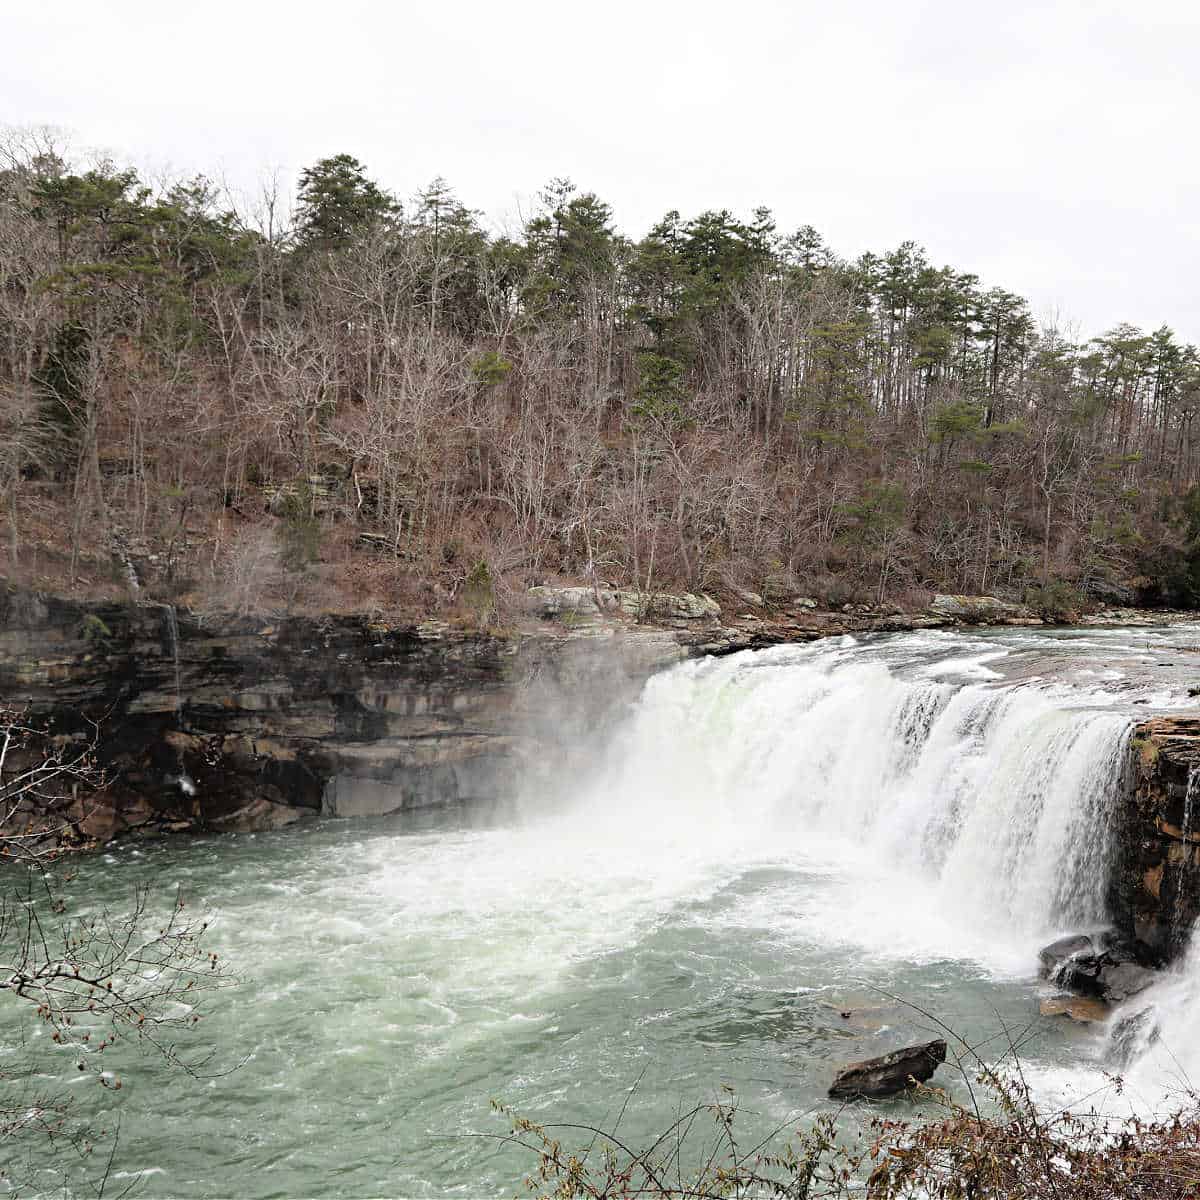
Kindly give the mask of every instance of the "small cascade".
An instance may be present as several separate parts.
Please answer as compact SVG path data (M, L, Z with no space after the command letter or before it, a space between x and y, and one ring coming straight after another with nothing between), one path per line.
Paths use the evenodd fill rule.
M165 603L162 607L163 617L163 627L167 649L172 659L174 682L174 715L176 724L181 728L183 724L183 710L178 621L175 606ZM183 794L190 798L196 794L196 784L185 768L182 750L177 748L176 755L179 769L177 773L167 776L167 782L178 787Z
M180 659L179 654L179 636L177 614L175 607L169 604L162 605L165 638L169 653L172 659L174 675L174 691L175 703L174 710L178 718L182 708Z
M1200 773L1193 767L1188 774L1184 801L1180 840L1181 844L1179 859L1174 865L1176 877L1175 881L1173 914L1171 930L1171 945L1177 947L1184 947L1190 935L1190 930L1183 928L1186 922L1185 899L1189 872L1193 868L1192 851L1195 829L1195 813L1197 793L1200 788Z

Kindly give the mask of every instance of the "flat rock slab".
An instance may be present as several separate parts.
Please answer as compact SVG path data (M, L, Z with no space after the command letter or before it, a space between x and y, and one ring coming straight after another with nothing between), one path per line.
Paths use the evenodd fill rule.
M838 1099L874 1099L887 1097L906 1090L916 1082L924 1082L931 1078L937 1067L946 1060L947 1047L944 1040L939 1039L930 1042L904 1048L879 1057L849 1064L838 1072L829 1090L830 1097Z
M1106 1021L1112 1010L1110 1006L1102 1000L1093 997L1081 996L1058 996L1044 999L1040 1003L1040 1013L1045 1016L1063 1015L1082 1023L1100 1023Z

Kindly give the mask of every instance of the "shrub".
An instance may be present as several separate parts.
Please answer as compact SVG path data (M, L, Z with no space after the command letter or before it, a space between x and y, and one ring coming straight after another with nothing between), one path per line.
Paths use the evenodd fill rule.
M1075 620L1084 602L1084 598L1075 587L1062 580L1055 580L1048 583L1037 585L1027 589L1024 599L1027 606L1046 621L1066 623Z
M833 1113L825 1113L783 1145L742 1149L737 1127L737 1106L733 1097L686 1111L646 1147L629 1146L618 1133L583 1125L539 1126L497 1106L511 1121L510 1140L527 1149L537 1165L526 1181L530 1191L542 1196L594 1200L640 1197L650 1200L688 1200L695 1197L772 1196L814 1200L1072 1200L1194 1200L1200 1173L1200 1113L1195 1095L1177 1112L1160 1118L1112 1117L1040 1107L1033 1099L1018 1064L1004 1070L984 1065L963 1072L971 1097L969 1106L957 1103L939 1088L919 1086L913 1095L932 1106L932 1115L907 1121L876 1115L854 1129L844 1130ZM554 1133L567 1128L586 1145L570 1150Z

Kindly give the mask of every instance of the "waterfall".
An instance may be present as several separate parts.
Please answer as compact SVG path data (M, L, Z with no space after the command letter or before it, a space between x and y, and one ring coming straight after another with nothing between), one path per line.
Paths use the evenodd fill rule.
M628 828L677 855L691 855L702 844L713 857L828 840L832 854L869 862L884 893L920 889L920 906L937 916L942 937L948 923L975 944L988 937L1028 949L1037 938L1105 923L1110 818L1120 781L1131 717L1113 708L1112 694L1033 681L1006 683L986 664L998 654L985 643L969 657L947 660L945 644L930 637L859 645L853 639L686 663L651 680L600 777L592 781L573 814L594 838Z
M183 707L177 612L173 605L163 604L162 609L166 645L173 665L174 699L173 710L176 722L182 728L182 715ZM184 764L182 750L177 748L178 773L166 777L169 784L177 785L184 796L193 797L196 793L196 784L189 774Z
M176 607L166 603L162 607L163 615L163 622L168 650L172 658L174 677L174 695L175 699L174 710L177 718L180 714L182 705L181 688L181 677L179 651L179 637Z
M1176 873L1174 910L1172 919L1171 942L1172 946L1183 946L1191 932L1184 928L1185 889L1190 859L1190 848L1194 839L1194 822L1196 794L1200 784L1200 774L1194 769L1190 769L1187 780L1180 840L1182 853L1174 867Z

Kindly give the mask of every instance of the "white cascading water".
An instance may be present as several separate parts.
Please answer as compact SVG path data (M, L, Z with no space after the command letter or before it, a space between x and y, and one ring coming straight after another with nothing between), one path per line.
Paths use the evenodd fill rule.
M913 639L905 639L906 670L896 670L885 654L847 639L841 645L784 649L690 663L652 679L602 778L594 782L570 819L588 821L594 831L629 829L683 853L703 842L735 859L752 846L826 840L887 878L921 894L904 916L925 922L931 937L955 939L943 952L1025 959L1036 939L1104 923L1108 815L1120 776L1130 717L1107 708L1113 696L1029 682L999 686L983 652L967 659L913 664ZM888 929L887 913L899 907L893 894L881 913L866 912L865 921L883 919L881 935L920 940L921 929Z
M1164 1095L1169 1099L1183 1099L1193 1092L1200 1092L1200 941L1193 930L1189 946L1162 982L1132 1000L1110 1025L1108 1058L1128 1070L1128 1087L1146 1107L1154 1108ZM1185 840L1194 832L1197 802L1200 798L1200 774L1193 770L1188 779L1182 830ZM1183 919L1177 899L1175 920L1177 929Z

